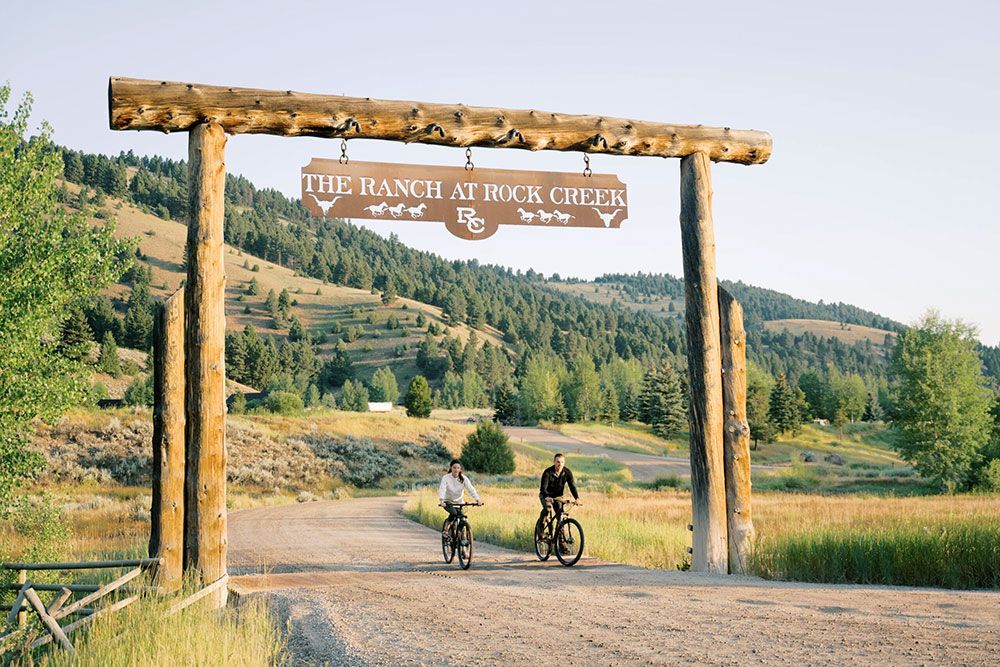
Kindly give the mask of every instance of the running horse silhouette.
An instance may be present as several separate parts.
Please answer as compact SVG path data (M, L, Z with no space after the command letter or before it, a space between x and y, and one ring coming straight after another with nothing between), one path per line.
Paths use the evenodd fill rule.
M614 219L621 210L622 209L617 209L613 212L609 214L608 213L604 213L595 207L592 207L597 213L600 218L603 222L605 227L610 227L610 226Z
M537 215L531 212L526 211L522 208L518 208L517 211L519 214L522 222L531 223Z
M564 225L568 223L570 219L574 219L576 217L568 213L564 213L556 209L553 213L553 215L560 223Z
M406 208L405 211L410 215L412 219L416 219L422 217L423 213L427 206L426 203L420 203L419 206Z
M549 224L554 217L552 213L549 213L543 210L539 209L537 212L540 220L545 224Z
M328 201L319 199L315 195L310 193L310 195L314 200L319 208L322 210L323 216L327 216L330 209L342 196L337 196L332 199Z
M401 203L396 205L397 206L388 207L388 211L392 216L393 218L397 218L401 217L403 210L406 206L405 203Z
M371 205L364 208L363 210L368 211L372 215L376 217L382 217L388 207L387 203L383 201L380 205Z

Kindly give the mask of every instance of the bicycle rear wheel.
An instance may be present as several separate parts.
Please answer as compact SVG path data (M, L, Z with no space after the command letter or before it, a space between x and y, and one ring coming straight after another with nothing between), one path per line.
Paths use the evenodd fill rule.
M464 521L458 526L457 537L457 547L459 563L463 570L467 570L471 565L473 550L473 536L471 527L468 522Z
M552 546L551 541L547 535L545 529L545 517L540 517L536 522L534 534L535 553L539 560L545 562L551 555Z
M571 518L562 521L557 528L555 551L558 559L565 566L569 567L577 563L582 555L584 547L584 535L582 527L579 522Z
M455 549L454 542L452 539L452 532L450 529L446 534L444 531L448 520L446 519L442 527L442 550L445 563L449 564L453 561L455 554Z

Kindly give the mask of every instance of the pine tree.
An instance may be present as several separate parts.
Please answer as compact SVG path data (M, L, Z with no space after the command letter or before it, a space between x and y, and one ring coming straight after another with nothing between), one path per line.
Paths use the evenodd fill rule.
M97 362L97 368L103 372L108 374L115 378L121 376L121 363L118 354L118 349L114 337L110 331L106 331L101 343L99 355Z
M253 277L247 287L246 291L247 295L254 296L260 294L260 284L256 277Z
M324 363L320 371L320 382L323 387L328 388L336 388L342 386L345 381L354 377L354 371L353 364L343 342L339 341L331 358Z
M864 413L862 419L866 422L874 422L882 419L882 409L876 397L871 393L869 393Z
M493 419L503 424L512 424L516 422L517 418L517 412L518 398L514 389L509 382L504 382L496 388L494 400L494 414Z
M124 344L132 349L147 350L151 345L153 323L152 302L148 289L148 281L144 278L139 278L134 283L123 325ZM144 276L145 272L138 272L135 276Z
M62 355L73 361L80 361L88 355L93 338L92 333L83 310L74 306L62 323L60 330L59 349Z
M415 417L426 418L430 416L432 406L432 402L430 388L426 379L422 375L417 375L410 382L404 402L408 416Z
M801 415L795 391L789 385L785 373L779 373L770 395L769 416L779 433L783 433L794 430L801 422Z
M602 393L602 398L599 419L604 423L613 425L619 420L620 416L617 396L617 392L614 387L605 387Z
M277 308L280 315L284 318L288 318L291 305L291 298L287 289L283 289L278 297Z
M653 390L651 394L651 402L648 407L650 423L655 434L661 437L668 438L675 435L685 427L687 422L683 387L680 376L671 364L665 363L655 377Z
M288 341L293 342L308 340L308 336L303 325L297 316L292 317L288 336Z
M384 305L389 305L395 302L398 296L394 283L390 277L386 282L386 286L381 296L381 300Z

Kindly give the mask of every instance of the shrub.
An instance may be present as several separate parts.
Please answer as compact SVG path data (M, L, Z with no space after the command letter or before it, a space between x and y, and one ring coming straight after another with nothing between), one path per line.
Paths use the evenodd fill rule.
M152 406L154 401L154 395L152 379L152 374L144 378L138 377L133 380L125 390L123 398L123 402L128 405L139 406Z
M469 435L462 451L461 457L463 464L471 470L484 473L505 475L513 473L515 468L514 455L507 436L499 425L494 422L487 421L478 423L475 431Z
M304 405L302 398L298 395L294 393L285 391L273 391L264 399L263 406L268 411L279 414L286 415L294 414L303 411Z
M1000 459L994 459L986 466L980 474L980 481L978 487L984 491L996 493L1000 492Z
M232 395L230 401L229 412L232 414L242 414L246 412L247 406L247 402L246 395L241 392L237 392Z
M441 440L435 437L430 439L426 445L421 449L420 453L423 458L429 461L437 463L450 461L452 455L450 451Z
M307 441L319 457L334 461L340 469L339 473L345 482L360 487L375 487L384 478L398 473L401 467L401 463L398 457L378 449L370 439L349 436L339 441L317 437L310 437Z

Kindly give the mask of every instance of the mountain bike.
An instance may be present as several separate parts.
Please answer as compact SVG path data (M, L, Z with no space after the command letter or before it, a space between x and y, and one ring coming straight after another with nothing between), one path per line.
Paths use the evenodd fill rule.
M573 501L561 501L551 498L546 498L547 510L545 516L540 516L535 525L535 552L540 561L546 561L554 551L561 564L569 568L577 563L584 551L584 533L580 523L569 516L569 507L580 503ZM555 507L556 502L562 503L561 512L557 513Z
M447 503L452 507L459 508L457 516L453 520L447 533L445 533L445 525L450 519L446 518L442 528L442 549L445 562L451 564L457 552L460 566L464 570L469 569L472 560L473 550L473 533L463 508L470 506L477 506L482 503Z

